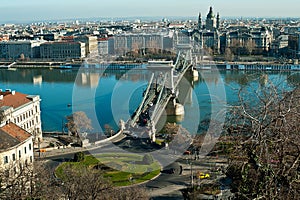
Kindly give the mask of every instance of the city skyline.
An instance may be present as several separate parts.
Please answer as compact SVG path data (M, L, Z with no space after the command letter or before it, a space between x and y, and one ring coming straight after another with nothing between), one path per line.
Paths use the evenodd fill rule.
M257 0L247 1L229 0L225 1L221 0L201 0L203 1L192 0L176 2L169 0L160 1L156 0L147 1L143 0L129 0L125 1L117 0L112 0L108 2L94 0L76 1L67 0L61 1L55 0L45 2L36 0L29 0L25 2L18 0L3 0L1 4L0 22L4 23L37 21L52 20L76 19L85 18L110 18L143 17L168 17L172 16L185 17L197 16L200 11L205 18L210 6L212 6L215 13L219 12L222 17L300 17L297 10L300 6L300 2L297 0L287 0L283 2L278 0L269 0L261 1Z

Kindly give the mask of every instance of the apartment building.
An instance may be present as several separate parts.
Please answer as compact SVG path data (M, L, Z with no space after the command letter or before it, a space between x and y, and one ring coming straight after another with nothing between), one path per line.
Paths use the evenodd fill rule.
M1 41L0 44L0 58L3 58L9 60L9 59L13 60L23 58L29 59L31 58L35 58L39 57L39 53L40 53L39 49L40 43L41 45L44 41L25 40L23 41Z
M33 146L33 136L25 130L21 128L15 124L11 122L0 128L0 137L1 141L0 146L0 170L5 172L6 176L12 177L25 167L29 166L33 163L34 159Z
M33 136L35 144L39 141L42 141L42 135L41 120L40 113L41 115L40 106L40 102L41 100L38 95L30 95L24 94L14 91L8 89L4 91L0 91L0 127L3 127L8 124L13 123L15 124L29 133Z
M84 58L86 55L86 48L85 43L79 42L59 41L55 42L47 42L40 45L40 57L46 59L73 59Z

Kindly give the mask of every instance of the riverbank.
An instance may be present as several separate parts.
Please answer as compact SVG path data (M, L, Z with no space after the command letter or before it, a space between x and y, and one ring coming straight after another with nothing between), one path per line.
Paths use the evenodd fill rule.
M270 62L216 62L210 61L212 62L207 62L199 63L196 65L196 69L203 70L215 70L213 69L222 70L249 70L256 71L254 70L263 71L300 71L300 64L293 64Z
M147 63L122 62L102 63L92 63L86 64L80 61L73 62L71 63L59 61L18 61L14 62L0 62L0 69L6 69L29 68L38 68L61 69L77 69L82 68L93 69L118 70L144 69L147 69ZM196 64L195 68L201 70L250 70L255 71L253 70L266 71L300 71L300 64L296 63L295 64L289 63L283 63L262 61L252 62L247 62L243 61L237 62L227 62L203 61Z

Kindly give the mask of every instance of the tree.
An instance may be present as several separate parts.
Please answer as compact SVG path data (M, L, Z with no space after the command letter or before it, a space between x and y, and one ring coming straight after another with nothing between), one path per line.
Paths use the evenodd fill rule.
M5 116L4 113L5 112L1 110L0 113L0 124L1 124Z
M72 200L87 199L106 199L112 192L113 188L109 180L105 179L102 174L101 170L96 170L86 167L72 167L72 165L66 165L63 171L63 178L62 176L63 185L61 186L63 195L68 199Z
M300 120L299 116L300 112L300 87L290 92L279 92L279 89L269 82L264 86L259 88L254 94L256 94L255 99L246 100L242 90L239 93L240 105L233 107L232 114L235 120L231 123L235 130L235 134L239 135L238 140L235 140L235 149L228 160L230 160L227 175L233 180L232 189L238 199L300 199L300 140L299 136L300 128L299 124ZM243 127L247 127L248 132L242 132ZM229 134L233 134L231 130Z
M22 54L20 54L20 60L23 61L25 60L25 56L22 52Z
M239 56L241 53L242 45L239 39L233 39L231 40L231 44L230 46L231 50L234 54Z
M256 46L255 42L251 39L250 39L246 41L244 47L246 51L249 55L251 55Z
M231 51L230 48L226 48L224 54L224 56L225 60L229 61L233 61L234 57L234 55Z
M104 125L105 133L108 137L112 137L114 133L114 131L112 127L108 124L106 124Z
M60 190L57 184L56 185L57 181L53 177L51 170L45 168L44 164L37 162L33 165L30 164L26 165L21 165L18 162L9 167L10 171L2 169L0 171L0 199L8 199L6 200L15 199L56 199L60 198Z
M74 162L80 162L84 160L84 158L85 154L82 152L78 152L74 154Z
M166 137L165 141L171 150L172 148L175 152L178 151L183 153L191 144L192 143L192 139L190 133L184 128L180 125L178 125L175 123L166 123L162 131L166 136Z
M76 112L66 117L67 121L66 126L71 133L76 136L79 136L79 134L93 129L91 123L91 121L84 112L80 111L78 112Z
M145 199L149 199L145 189L139 187L121 188L114 188L109 179L103 177L102 171L87 167L75 167L71 165L67 165L64 169L62 179L58 179L53 176L53 169L46 168L45 163L36 161L33 167L28 165L13 176L9 176L4 170L0 169L0 199L6 200L17 199L47 199L51 200L62 199L78 200L82 199L105 200L125 200L130 199L134 200Z

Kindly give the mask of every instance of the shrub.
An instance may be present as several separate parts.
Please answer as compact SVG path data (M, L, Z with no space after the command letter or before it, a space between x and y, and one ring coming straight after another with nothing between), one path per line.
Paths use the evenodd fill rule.
M85 156L83 152L78 152L74 154L74 162L79 162L83 161Z

